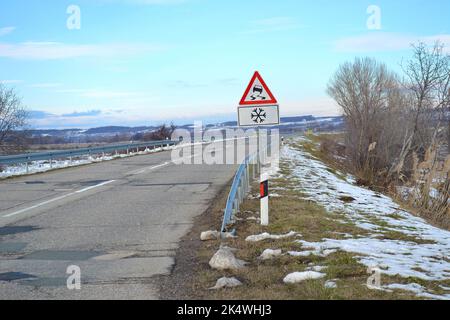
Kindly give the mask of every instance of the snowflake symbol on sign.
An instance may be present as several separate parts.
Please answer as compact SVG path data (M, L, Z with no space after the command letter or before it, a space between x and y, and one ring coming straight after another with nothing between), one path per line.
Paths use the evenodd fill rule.
M251 114L251 118L255 123L259 124L264 122L265 121L267 116L265 111L261 108L255 108Z

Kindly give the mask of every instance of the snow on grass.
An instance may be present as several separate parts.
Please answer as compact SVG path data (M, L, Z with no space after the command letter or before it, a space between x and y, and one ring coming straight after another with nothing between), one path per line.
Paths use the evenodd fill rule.
M278 257L282 255L282 250L280 249L272 250L274 249L267 249L263 251L263 252L259 257L259 259L264 261L265 260L270 260Z
M321 247L316 247L318 248L314 250L298 251L290 251L289 250L288 255L296 257L307 257L313 255L321 257L326 257L338 251L335 249L328 249Z
M297 232L292 231L284 235L272 235L268 233L264 233L257 235L252 235L247 237L246 240L248 242L257 242L270 239L271 240L278 240L296 236L302 236L297 233Z
M322 278L326 276L326 274L318 272L312 271L307 271L303 272L295 272L287 275L283 280L284 283L289 284L293 284L301 282L307 280L311 280L318 279Z
M384 286L383 289L388 290L400 290L409 291L415 293L417 296L426 298L431 299L447 300L450 299L450 294L439 295L433 294L426 292L426 288L418 284L414 283L409 283L411 284L392 284Z
M330 280L326 282L324 286L325 286L325 288L329 289L333 289L337 288L337 283L334 281Z
M450 279L450 232L429 225L426 221L403 210L389 197L352 184L354 179L341 179L320 161L304 151L292 146L284 146L282 156L292 170L292 174L289 178L298 180L298 190L305 195L304 199L314 202L324 207L330 212L342 213L344 218L351 221L357 226L370 232L370 237L348 238L343 240L327 239L317 242L298 241L307 251L302 251L297 255L316 254L328 250L341 250L358 254L358 261L367 266L383 266L382 272L389 275L399 275L403 277L415 277L426 280L434 280L439 281ZM391 235L400 235L397 240L387 240L396 238Z

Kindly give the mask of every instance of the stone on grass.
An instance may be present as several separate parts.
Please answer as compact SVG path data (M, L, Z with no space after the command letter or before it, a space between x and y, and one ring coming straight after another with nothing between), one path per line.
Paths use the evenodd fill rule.
M243 268L245 266L246 262L238 259L235 257L232 249L224 247L219 249L214 255L209 262L210 267L214 269L221 270L235 270Z
M239 286L243 285L242 284L239 280L233 277L231 278L223 277L219 279L218 278L216 285L213 287L209 289L214 290L216 290L224 288L231 288Z
M307 280L319 279L324 277L327 275L325 274L313 271L307 271L305 272L295 272L287 275L283 280L284 283L289 284L293 284L301 282Z
M337 288L337 285L335 281L332 281L330 280L326 282L324 286L326 287L324 288L330 289Z
M204 231L206 232L202 232L200 238L202 241L217 240L220 238L220 232L216 231Z
M235 233L231 232L222 232L222 233L218 231L206 231L201 233L200 238L202 241L217 240L223 238L221 239L225 239L236 238Z

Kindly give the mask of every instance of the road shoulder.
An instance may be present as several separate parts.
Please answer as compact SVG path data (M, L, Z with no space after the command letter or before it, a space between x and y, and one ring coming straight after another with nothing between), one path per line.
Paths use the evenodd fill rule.
M180 245L176 252L174 265L169 276L158 276L154 279L158 283L160 292L159 297L162 300L185 300L200 299L205 288L199 286L198 282L193 280L197 278L198 273L205 269L206 266L200 256L201 249L205 244L200 239L201 232L213 229L219 230L223 219L223 210L225 206L232 180L230 180L219 192L206 211L194 219L193 228L180 240Z

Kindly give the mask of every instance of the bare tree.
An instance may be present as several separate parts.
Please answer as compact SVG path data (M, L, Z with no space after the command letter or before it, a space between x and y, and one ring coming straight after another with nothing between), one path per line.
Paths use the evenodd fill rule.
M15 136L14 131L24 126L27 118L27 113L22 105L21 99L19 98L14 89L5 87L4 85L0 83L0 151L8 150L15 147L21 143L20 134Z
M169 126L165 124L161 125L157 130L143 136L143 140L165 140L170 139L173 133L176 129L176 127L172 122L170 126Z
M331 80L328 86L328 93L342 109L346 123L346 144L349 158L357 171L367 179L372 180L375 174L378 174L387 168L394 152L394 146L400 143L397 138L400 134L393 131L404 131L402 127L395 123L395 119L399 119L404 112L404 108L406 104L406 99L401 89L397 75L387 69L385 65L369 58L357 58L354 62L341 65Z
M412 58L402 65L406 78L404 82L404 87L409 93L412 98L409 114L411 118L410 128L405 135L401 151L397 159L393 162L389 172L390 176L399 175L404 168L404 163L414 151L424 158L426 150L433 144L440 144L436 139L444 137L445 127L450 127L450 121L447 110L450 106L450 56L444 52L444 45L437 41L431 48L424 43L420 42L417 44L413 45L414 53ZM446 139L450 140L450 136Z

